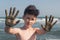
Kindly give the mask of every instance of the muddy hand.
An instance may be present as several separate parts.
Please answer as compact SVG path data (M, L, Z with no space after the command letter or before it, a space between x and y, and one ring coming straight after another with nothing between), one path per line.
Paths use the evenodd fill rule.
M16 16L18 15L19 12L19 10L16 11L16 8L14 7L13 10L12 7L10 8L9 16L7 10L5 10L5 14L6 14L5 25L11 27L19 23L19 20L18 21L15 21ZM16 11L16 12L15 11Z
M54 19L53 21L54 18L51 14L48 21L47 19L48 17L46 15L45 19L46 21L45 22L45 26L41 25L41 26L44 30L48 32L52 29L53 25L55 25L57 21L57 20L54 22L53 23Z

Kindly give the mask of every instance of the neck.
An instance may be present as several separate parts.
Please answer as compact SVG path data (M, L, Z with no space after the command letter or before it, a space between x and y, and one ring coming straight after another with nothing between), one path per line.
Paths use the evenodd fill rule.
M26 29L31 28L33 27L31 26L24 25L25 30Z

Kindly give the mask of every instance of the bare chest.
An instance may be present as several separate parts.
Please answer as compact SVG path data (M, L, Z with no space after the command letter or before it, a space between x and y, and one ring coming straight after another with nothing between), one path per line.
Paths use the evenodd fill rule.
M24 40L34 39L35 37L35 30L21 30L19 34L21 39Z

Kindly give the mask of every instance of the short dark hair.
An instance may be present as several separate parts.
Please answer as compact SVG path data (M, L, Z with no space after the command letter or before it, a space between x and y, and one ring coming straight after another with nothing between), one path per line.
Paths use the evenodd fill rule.
M39 11L34 5L30 5L26 7L24 13L24 15L28 14L33 15L36 17L39 15Z

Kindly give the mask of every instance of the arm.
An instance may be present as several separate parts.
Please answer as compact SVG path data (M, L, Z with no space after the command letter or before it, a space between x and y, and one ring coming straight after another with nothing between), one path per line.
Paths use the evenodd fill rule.
M55 25L57 21L53 22L53 18L55 17L52 17L52 14L49 19L50 20L47 20L47 16L44 18L46 19L45 26L41 25L42 29L40 30L41 29L36 29L36 32L39 34L43 34L50 31L52 29L53 25Z
M17 28L7 27L6 25L5 30L5 32L11 34L17 34L18 32L17 30L16 32Z
M36 34L45 34L47 32L43 29L36 28Z
M6 16L5 23L5 32L13 34L19 33L15 30L18 30L15 28L11 28L20 22L18 21L20 20L16 21L15 19L19 11L18 10L15 15L14 12L15 14L15 9L14 7L12 11L12 8L10 8L9 16L6 9L5 12Z

